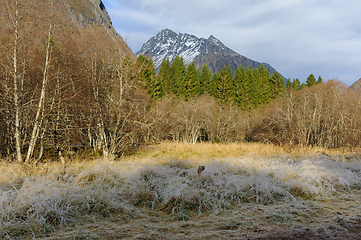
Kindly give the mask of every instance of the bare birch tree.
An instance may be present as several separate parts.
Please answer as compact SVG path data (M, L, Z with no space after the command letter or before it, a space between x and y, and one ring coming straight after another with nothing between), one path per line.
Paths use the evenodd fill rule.
M28 163L31 160L37 140L39 135L39 131L42 125L44 117L43 113L44 105L46 94L48 81L49 77L49 73L48 73L50 65L51 59L51 55L53 42L52 37L52 23L54 4L53 0L51 2L51 17L49 23L49 27L47 39L45 47L45 60L43 72L42 86L38 106L36 112L35 118L33 122L33 128L26 157L24 161Z
M14 97L15 119L15 138L16 158L18 162L22 162L21 150L20 129L20 111L21 111L19 99L19 91L18 82L19 78L18 67L18 56L19 34L19 24L18 20L19 12L19 4L18 0L16 0L15 5L15 16L13 20L14 32L14 44L13 65L14 93Z
M19 163L25 162L29 162L33 154L39 134L39 130L42 125L44 109L44 105L46 94L48 79L48 72L50 64L52 45L52 17L50 18L49 25L48 37L45 48L45 62L43 72L42 86L36 113L34 119L31 119L31 114L28 114L33 111L30 107L34 99L25 99L26 95L30 96L30 90L24 93L25 69L25 60L20 58L20 55L25 55L20 34L21 29L20 22L20 14L21 6L25 3L20 3L19 0L15 0L12 4L7 3L10 24L10 28L13 33L13 41L11 45L12 53L10 58L12 62L11 65L5 66L6 71L9 72L12 79L12 84L7 84L7 80L3 81L4 88L6 89L6 93L2 94L2 98L6 101L13 110L14 111L9 112L9 119L14 119L7 125L14 125L13 130L15 150L16 161ZM30 120L32 127L32 132L29 143L27 146L27 133L26 128ZM25 147L27 147L27 154L24 160L22 154ZM53 9L53 2L51 2L51 16ZM27 111L24 106L29 109ZM14 114L14 118L10 116Z
M9 57L11 64L4 64L5 72L9 74L3 78L2 87L4 90L4 92L0 94L4 102L4 108L8 108L6 114L8 117L7 126L8 124L9 134L13 132L13 138L15 142L15 157L18 162L22 162L22 150L21 127L21 98L22 94L21 90L21 85L24 77L22 69L24 69L23 61L20 60L21 43L22 41L20 35L20 4L18 0L14 0L13 4L6 3L8 11L9 21L10 19L9 26L13 34L13 40L11 45L11 53L9 53ZM10 83L9 79L12 79L12 84Z
M142 114L144 108L143 97L137 96L137 88L130 79L131 63L125 58L120 59L120 62L116 63L111 66L104 61L94 58L90 68L92 92L92 99L93 103L90 109L90 115L87 121L89 142L95 150L101 150L104 156L112 158L129 150L132 146L143 139L140 133L145 126L143 123L144 117Z

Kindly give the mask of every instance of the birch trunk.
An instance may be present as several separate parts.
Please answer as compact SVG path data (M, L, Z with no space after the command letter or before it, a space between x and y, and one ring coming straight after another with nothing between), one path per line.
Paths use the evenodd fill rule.
M27 154L25 161L26 162L28 163L32 157L35 147L36 142L37 140L40 127L43 120L43 115L41 118L41 114L43 109L45 99L47 83L48 83L48 72L50 64L51 54L51 50L52 24L52 20L50 20L49 28L48 37L46 45L46 56L43 74L42 88L36 114L34 121L34 125L28 149ZM53 6L52 4L52 8L53 10Z
M13 20L14 30L14 42L13 63L13 69L14 91L14 97L15 119L15 138L16 158L18 163L22 162L21 148L20 123L20 113L21 109L20 104L19 98L20 100L20 95L18 87L18 77L19 79L18 70L18 56L19 34L19 24L18 20L19 14L19 9L18 11L19 5L18 0L16 0L15 5L15 15Z

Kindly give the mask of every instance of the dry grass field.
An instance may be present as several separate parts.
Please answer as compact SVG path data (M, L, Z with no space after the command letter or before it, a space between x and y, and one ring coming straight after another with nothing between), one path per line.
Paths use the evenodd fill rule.
M163 143L159 145L139 147L139 151L132 155L119 160L105 159L90 160L73 154L65 170L60 163L45 163L35 167L25 166L9 163L0 163L0 238L5 239L361 239L361 155L357 152L335 151L313 148L298 150L259 144L185 144ZM205 166L204 172L198 173L198 166Z

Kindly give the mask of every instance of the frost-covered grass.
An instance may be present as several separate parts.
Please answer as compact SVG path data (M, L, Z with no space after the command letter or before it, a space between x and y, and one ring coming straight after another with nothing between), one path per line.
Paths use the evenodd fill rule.
M20 236L45 236L55 230L75 226L81 221L94 221L91 219L104 219L108 221L141 218L150 212L160 212L184 221L190 220L194 216L201 217L210 214L221 214L238 204L257 204L261 206L281 203L296 204L313 197L329 197L361 188L361 161L356 157L342 160L335 157L331 159L324 155L307 155L295 157L287 156L247 155L243 156L215 159L190 160L144 157L140 159L131 159L120 161L99 160L91 162L78 162L70 164L64 176L61 166L56 164L35 169L26 169L15 164L0 164L0 237L9 238ZM201 164L206 167L200 176L197 170ZM277 215L270 215L273 219Z

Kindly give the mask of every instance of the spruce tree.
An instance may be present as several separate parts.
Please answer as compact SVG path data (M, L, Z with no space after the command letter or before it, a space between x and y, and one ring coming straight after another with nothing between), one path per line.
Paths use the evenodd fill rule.
M215 94L218 99L225 103L229 101L232 96L232 90L233 86L232 81L232 72L228 70L231 68L229 66L228 69L224 66L221 71L219 75L219 79L217 83L215 85Z
M253 69L249 66L247 70L246 71L247 76L249 80L250 85L249 98L249 102L251 107L254 108L258 107L258 106L260 103L259 92L258 83L256 80L255 74L255 70Z
M229 95L230 95L229 98L232 98L233 94L233 75L232 70L230 65L228 65L227 70L227 77L229 81L230 90Z
M165 94L169 94L172 93L172 87L173 89L172 82L172 75L170 63L168 58L166 59L164 59L160 67L160 68L157 78L158 76L158 81L161 83L163 90Z
M316 79L313 74L310 74L306 81L306 85L309 87L311 87L316 84Z
M304 83L303 82L300 86L300 90L304 89L307 85Z
M192 63L188 65L185 76L184 75L183 88L184 88L183 92L183 96L185 100L187 100L191 98L193 98L200 95L199 80L199 76L196 68L194 62L192 62Z
M227 70L228 77L230 80L231 82L233 80L233 76L232 72L231 67L232 66L228 65Z
M210 94L210 87L212 80L212 74L208 67L206 63L204 63L200 79L200 95L207 93Z
M246 72L245 68L243 68L240 64L239 66L235 72L233 82L233 98L235 103L243 110L248 110L250 109L249 102L249 98L250 86L249 79Z
M272 90L272 98L276 98L284 89L284 80L282 76L282 75L277 72L276 72L271 76Z
M164 93L162 85L160 81L159 82L159 78L153 75L152 75L148 85L149 85L148 92L150 95L152 99L158 99L162 97L163 97Z
M323 82L323 78L322 80L321 76L319 76L317 81L316 84L319 84Z
M155 66L153 60L142 55L139 55L136 62L136 65L139 69L139 74L138 79L139 77L140 81L144 83L144 87L146 88L148 92L151 92L152 90L152 86L151 82L154 81L155 76L156 78L156 73Z
M214 73L212 79L211 83L210 84L208 92L210 96L212 96L216 98L217 98L217 93L216 89L219 82L220 76L220 74L218 73Z
M298 78L296 79L294 79L292 83L292 88L296 91L300 90L301 86L301 84Z
M172 91L175 95L179 96L183 96L183 95L185 91L183 84L185 73L186 72L185 70L184 61L182 57L176 56L174 60L173 61L171 68L172 76Z
M258 70L258 73L255 74L255 79L258 84L258 88L260 99L260 101L263 105L263 103L267 103L270 101L271 97L272 87L270 83L270 76L269 71L265 68L263 64L262 63ZM257 70L254 71L257 72Z
M259 69L255 68L254 70L253 68L253 77L255 85L256 92L259 103L261 106L264 102L265 104L266 98L265 93L263 87L264 87ZM267 95L268 93L268 92L266 93Z
M291 78L288 78L286 84L286 86L287 90L292 89L292 83L290 79Z

